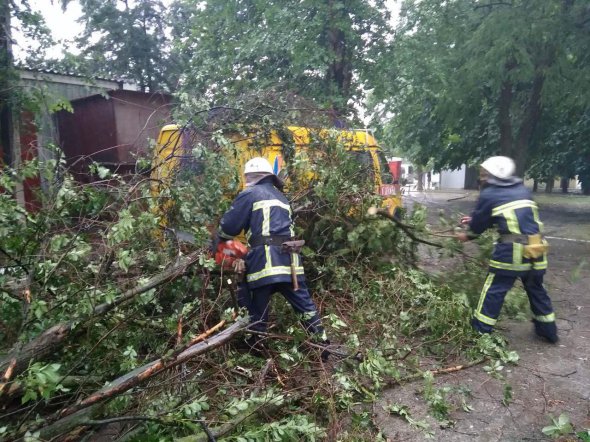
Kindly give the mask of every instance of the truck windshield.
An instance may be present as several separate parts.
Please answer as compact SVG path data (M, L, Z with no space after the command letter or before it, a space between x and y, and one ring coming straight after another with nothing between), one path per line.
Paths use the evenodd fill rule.
M359 166L359 175L368 178L366 179L374 180L374 175L373 160L370 151L354 150L347 151Z
M186 136L190 134L187 133L182 139L182 144L175 154L179 161L179 167L176 178L182 182L203 175L205 170L205 159L200 155L195 157L195 152L193 148L196 141L193 141L194 136Z

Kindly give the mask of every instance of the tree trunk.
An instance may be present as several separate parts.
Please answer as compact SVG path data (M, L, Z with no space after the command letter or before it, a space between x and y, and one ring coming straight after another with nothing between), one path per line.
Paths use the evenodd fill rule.
M346 36L342 29L336 27L335 23L339 23L344 18L342 14L346 14L346 8L337 9L334 0L328 0L329 14L329 19L327 33L327 40L331 54L332 60L327 69L326 81L328 90L332 90L335 85L339 96L341 97L341 102L337 103L332 103L332 107L338 112L339 117L347 113L346 108L352 82L352 67L350 51L347 46Z
M96 417L103 412L103 408L99 403L97 405L84 409L65 418L58 421L51 425L40 430L39 437L43 439L36 439L39 440L73 440L71 439L58 438L58 437L66 434L78 427L83 425L88 420ZM19 442L25 440L22 438L16 440Z
M10 12L10 4L9 0L0 0L0 142L2 149L0 156L0 164L12 165L14 160L13 147L14 136L13 129L13 120L11 100L11 94L12 86L11 82L13 62L12 51L12 43L10 31L11 27Z
M512 124L510 112L510 108L512 103L513 94L512 90L513 86L511 81L505 80L502 84L502 86L498 103L498 121L500 133L500 154L506 156L512 157L513 143ZM511 69L508 65L507 70Z
M544 82L544 75L542 71L537 73L534 79L526 109L524 118L519 129L515 145L513 149L513 158L516 164L516 174L521 177L524 176L525 168L528 157L528 153L529 145L540 118L542 110L541 105L541 94Z
M7 355L0 360L0 371L3 372L12 364L14 365L13 371L13 376L16 376L25 370L33 360L43 359L46 356L54 354L55 350L61 345L72 329L74 323L62 323L49 328L31 341L27 343L22 347L18 346L11 350Z
M567 178L561 178L560 182L561 192L565 194L569 193L568 192L569 183L569 179Z
M533 181L533 188L532 190L534 193L538 192L538 181L539 180L535 179Z
M424 188L424 175L423 170L421 166L417 166L416 168L417 184L417 191L423 192Z
M546 183L545 193L552 193L554 186L554 180L555 179L551 178L547 180Z

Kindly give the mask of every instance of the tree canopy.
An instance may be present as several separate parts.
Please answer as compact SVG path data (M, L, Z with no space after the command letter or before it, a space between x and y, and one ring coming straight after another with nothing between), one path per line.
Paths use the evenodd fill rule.
M404 2L400 21L389 54L381 59L380 70L392 80L376 84L372 96L376 119L388 114L393 116L385 125L385 131L395 146L406 151L421 164L431 159L438 168L449 167L454 168L463 163L476 162L489 155L500 154L514 157L520 174L543 159L547 162L547 150L552 150L551 163L559 162L561 151L572 150L582 153L583 145L571 144L572 136L564 137L563 130L579 132L590 97L588 93L589 67L586 48L590 39L589 12L586 2L566 0L535 2L523 0L504 2L458 0L443 2L426 0ZM538 168L530 168L531 174L537 175ZM553 167L554 175L560 167Z
M271 94L295 105L303 100L327 111L335 125L361 125L358 110L369 111L374 126L382 130L384 144L422 165L433 165L438 169L459 167L462 163L475 164L488 155L501 154L515 158L519 172L543 181L558 176L588 175L588 152L584 141L589 95L588 55L586 49L590 39L590 11L585 1L566 0L494 2L489 0L403 1L398 24L394 30L385 1L327 0L320 2L285 0L262 1L242 0L197 2L176 0L166 6L160 0L120 1L81 0L85 30L76 43L84 50L81 56L67 58L61 65L83 72L137 81L142 89L177 91L180 102L225 105L230 98Z
M173 70L169 65L168 40L166 30L167 8L161 0L147 0L132 2L125 0L80 0L83 12L81 21L85 25L84 32L76 41L82 51L85 70L99 76L121 78L137 82L142 91L174 90L175 86Z
M299 1L289 0L258 1L254 0L214 0L202 3L181 0L174 3L172 11L175 47L183 61L182 90L203 94L214 102L230 95L269 89L293 93L314 101L318 106L333 109L338 117L354 116L353 105L361 106L363 99L363 76L373 68L376 58L383 48L389 33L388 22L389 14L382 0L371 2L356 0Z

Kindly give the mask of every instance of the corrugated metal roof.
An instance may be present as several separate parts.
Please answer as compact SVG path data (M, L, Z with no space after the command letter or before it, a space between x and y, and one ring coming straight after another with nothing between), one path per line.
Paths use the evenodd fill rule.
M139 86L135 83L131 81L122 79L97 77L92 78L78 74L66 73L53 70L35 69L27 67L16 67L21 79L35 80L40 81L52 81L61 83L74 84L95 85L111 89L140 90Z

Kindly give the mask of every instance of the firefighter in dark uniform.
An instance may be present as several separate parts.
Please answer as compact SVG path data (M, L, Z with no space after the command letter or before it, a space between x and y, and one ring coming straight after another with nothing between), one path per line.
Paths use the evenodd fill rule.
M517 278L521 279L529 299L536 334L553 343L558 340L555 316L550 299L543 285L543 279L547 266L547 244L541 235L543 225L539 218L538 208L530 192L523 184L521 179L514 176L515 164L511 158L496 155L481 163L480 178L482 189L475 209L472 215L461 219L462 224L467 224L470 230L456 234L460 241L466 241L495 226L500 235L489 264L489 272L481 293L472 321L473 327L478 331L484 333L492 332L500 312L506 294L512 287Z
M316 335L321 343L328 344L321 323L317 308L310 295L305 282L304 271L299 253L285 249L284 244L294 240L294 227L290 204L282 192L283 183L273 172L270 163L264 158L258 157L247 161L244 170L247 188L238 195L220 221L218 236L221 241L227 241L244 231L251 249L246 256L246 282L240 287L238 298L240 305L248 309L252 324L250 330L265 332L267 328L269 303L272 295L277 292L281 293L302 318L302 323L308 332ZM247 341L251 344L257 343L255 335ZM328 357L326 352L322 357Z

